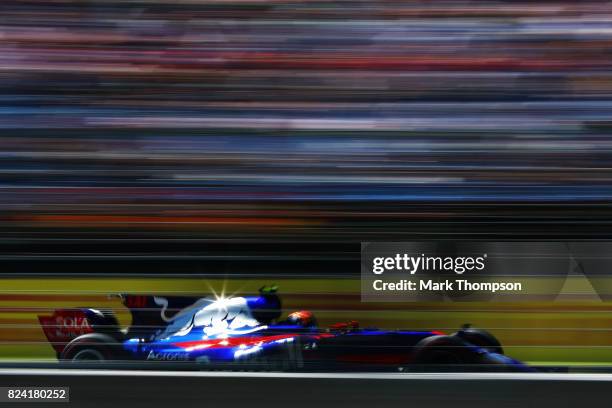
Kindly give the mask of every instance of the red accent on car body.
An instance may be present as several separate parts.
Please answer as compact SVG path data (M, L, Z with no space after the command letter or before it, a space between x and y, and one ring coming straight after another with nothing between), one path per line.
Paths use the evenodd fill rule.
M68 342L81 335L94 332L84 312L78 309L58 309L50 316L38 316L39 321L45 335L52 346L58 353L62 352Z
M274 341L297 337L297 334L282 334L284 335L261 336L248 336L223 339L205 340L194 341L176 342L172 344L176 346L184 349L195 348L193 347L210 348L237 347L242 345L249 346L253 346L262 343L268 343Z

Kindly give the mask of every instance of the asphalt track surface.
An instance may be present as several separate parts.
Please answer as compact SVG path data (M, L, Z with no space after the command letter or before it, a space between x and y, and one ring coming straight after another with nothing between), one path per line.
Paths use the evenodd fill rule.
M609 390L612 383L612 374L494 374L445 373L441 374L315 374L179 372L12 369L0 370L0 386L70 386L70 403L66 406L79 407L217 407L223 408L244 407L254 408L261 407L406 407L442 406L461 407L576 407L586 404L609 405ZM39 407L46 405L39 403L18 403L20 407L30 406Z

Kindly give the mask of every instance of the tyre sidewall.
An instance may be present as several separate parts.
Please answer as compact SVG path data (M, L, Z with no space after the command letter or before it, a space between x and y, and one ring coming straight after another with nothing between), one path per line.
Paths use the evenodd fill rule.
M423 365L430 365L434 364L443 365L460 365L470 363L473 359L468 348L469 345L461 339L453 336L440 335L438 336L431 336L424 339L415 345L412 359L414 364Z
M460 338L473 345L483 348L489 352L500 354L504 354L503 348L500 343L498 339L486 330L469 328L461 330L451 336Z
M74 361L74 359L78 354L88 350L92 350L92 354L97 354L102 357L102 361L119 360L123 359L122 347L119 340L108 335L97 333L90 333L78 337L72 340L64 349L60 355L60 360L65 361Z

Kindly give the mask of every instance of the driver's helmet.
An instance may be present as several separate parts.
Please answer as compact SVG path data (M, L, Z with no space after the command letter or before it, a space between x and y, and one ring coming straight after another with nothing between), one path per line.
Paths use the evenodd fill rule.
M302 327L316 327L317 323L316 319L313 313L309 311L297 311L288 315L287 323L295 325Z

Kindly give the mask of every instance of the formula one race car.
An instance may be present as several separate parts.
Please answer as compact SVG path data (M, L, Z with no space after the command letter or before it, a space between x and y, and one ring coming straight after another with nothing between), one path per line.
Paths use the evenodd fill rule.
M492 369L530 371L528 367L504 355L501 345L490 333L465 326L452 335L431 331L390 331L360 328L357 322L338 323L327 328L319 328L313 314L308 311L297 311L280 320L282 309L280 299L273 288L263 288L258 296L210 299L206 298L170 296L119 295L132 314L132 326L123 331L113 313L89 308L56 310L52 316L38 316L44 332L61 361L79 362L126 361L159 361L192 364L196 367L266 370L321 370L390 369L448 367L467 369Z

